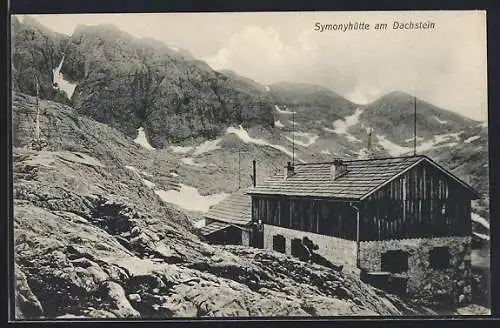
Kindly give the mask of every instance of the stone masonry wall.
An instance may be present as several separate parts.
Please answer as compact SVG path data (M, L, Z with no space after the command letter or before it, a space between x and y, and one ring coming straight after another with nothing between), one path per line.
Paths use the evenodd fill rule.
M309 232L284 228L267 224L264 224L264 248L269 249L273 249L273 236L277 235L281 235L285 238L286 254L291 254L291 240L295 238L302 239L304 237L308 237L313 242L319 246L319 249L314 252L324 257L335 265L344 265L345 267L354 268L356 265L356 242Z
M242 245L245 246L250 246L250 230L245 228L243 228L242 231Z
M442 237L438 238L411 239L393 240L360 242L360 268L369 271L381 271L381 257L383 253L392 250L399 250L408 252L408 271L402 274L408 277L407 292L415 299L431 304L441 304L449 302L453 304L468 304L471 300L471 237ZM450 255L450 264L448 268L442 269L431 268L429 260L429 252L436 247L448 247Z

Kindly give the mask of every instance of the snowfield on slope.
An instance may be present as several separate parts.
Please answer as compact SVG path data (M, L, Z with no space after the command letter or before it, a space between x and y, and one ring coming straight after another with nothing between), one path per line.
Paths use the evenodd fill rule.
M201 167L205 167L205 165L201 164L195 162L193 157L183 157L182 159L181 157L181 162L188 165L192 166Z
M268 146L278 150L284 153L290 157L293 157L293 153L286 148L280 145L272 144L267 141L264 139L252 138L254 137L249 136L248 131L246 130L240 125L238 129L233 127L229 127L226 132L226 134L234 134L238 136L242 141L246 143L250 143L263 146ZM304 161L300 159L295 156L296 157L298 161L303 162L305 162Z
M349 128L359 123L359 118L363 111L361 108L357 108L353 114L346 116L342 119L335 120L332 124L334 129L328 128L323 128L325 131L342 135L345 135L348 140L352 142L359 142L360 140L348 132Z
M52 70L53 72L53 81L55 88L64 91L67 95L70 100L72 96L77 85L66 80L63 75L60 71L64 61L64 55L59 64L56 68Z
M470 143L477 140L481 138L479 135L474 135L476 136L473 136L465 140L464 139L464 143Z
M198 189L184 184L180 184L180 191L172 190L155 190L155 192L163 201L174 204L186 210L196 211L203 212L207 212L211 206L216 204L226 198L230 194L224 193L215 194L209 195L201 195L198 190Z
M436 116L433 116L433 117L438 123L442 124L446 124L449 122L446 120L442 120Z
M435 136L431 139L421 142L416 147L417 152L426 152L434 148L452 147L458 145L459 137L463 132L462 130L461 132L444 134ZM386 136L377 134L378 144L384 148L391 156L399 156L413 152L413 147L402 146L388 140ZM407 142L412 141L413 137L405 140ZM423 139L417 136L417 141Z
M490 229L490 225L488 221L489 220L487 220L479 215L473 212L472 211L471 216L472 221L473 221L481 225L487 229L489 230Z
M275 105L275 107L276 111L280 114L292 114L297 113L293 111L289 111L286 107L283 111L278 105Z
M295 139L291 137L285 136L286 139L291 142L299 145L304 147L308 147L315 143L319 139L319 135L311 133L299 132L294 132ZM296 137L306 139L306 141L303 141L299 139Z
M138 133L137 136L134 140L134 142L138 144L144 148L148 150L155 150L155 148L150 145L147 139L146 134L142 126L137 129Z
M173 153L178 154L187 154L191 152L193 156L201 155L201 154L219 149L221 148L218 145L221 140L219 137L218 139L212 140L207 140L200 144L201 145L193 146L170 146L169 148Z

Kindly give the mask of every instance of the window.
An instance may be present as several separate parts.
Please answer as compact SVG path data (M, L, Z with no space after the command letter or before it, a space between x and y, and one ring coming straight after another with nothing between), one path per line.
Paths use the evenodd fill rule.
M300 230L301 228L301 222L300 217L301 219L300 207L300 203L296 201L292 201L294 202L291 202L291 215L292 217L291 228L296 230Z
M436 269L444 269L449 267L450 265L450 255L449 248L447 247L434 247L429 253L429 263L431 268Z
M290 204L288 200L289 199L281 199L280 202L279 206L280 214L280 220L279 218L280 223L279 225L283 227L290 227Z
M408 253L404 251L398 250L392 250L386 252L382 254L381 261L381 270L390 272L395 273L403 272L408 270Z
M302 243L301 239L295 238L291 241L291 255L294 256L300 257L302 253Z
M279 218L280 212L279 205L279 201L272 199L274 200L269 200L268 207L269 205L269 212L271 216L271 221L270 223L274 225L279 226Z
M274 236L273 237L273 250L283 253L285 253L285 246L286 240L284 236L280 235L276 235Z

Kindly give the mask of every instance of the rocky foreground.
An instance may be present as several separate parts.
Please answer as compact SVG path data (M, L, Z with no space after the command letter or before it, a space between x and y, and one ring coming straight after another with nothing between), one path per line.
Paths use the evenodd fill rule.
M168 173L174 171L177 164L166 158L161 161L115 130L76 113L72 108L42 100L40 123L49 146L40 152L25 148L31 138L35 110L33 98L17 94L14 98L14 137L13 160L16 318L116 318L138 318L209 316L311 316L424 314L425 310L410 305L394 296L386 294L360 281L357 275L303 262L276 252L236 246L215 246L206 244L197 236L189 218L182 212L161 200L144 180L146 176L162 188L174 188L177 182ZM131 166L140 168L131 171Z
M16 314L18 318L57 317L147 317L221 316L396 315L414 311L395 298L388 296L361 282L355 275L337 272L323 267L304 263L274 252L234 246L230 247L211 246L203 242L191 231L188 217L160 201L156 195L125 169L105 166L97 159L81 153L62 151L45 151L37 152L14 148L14 211L16 279Z

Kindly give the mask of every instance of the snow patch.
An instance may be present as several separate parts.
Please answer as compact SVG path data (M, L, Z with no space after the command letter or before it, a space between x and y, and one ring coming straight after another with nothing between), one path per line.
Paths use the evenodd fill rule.
M220 139L210 140L204 141L204 142L197 146L171 146L169 147L172 152L178 154L187 154L193 151L192 155L196 156L204 153L219 149L218 143L222 140L219 138Z
M464 143L470 143L481 138L480 137L479 135L475 135L477 136L473 136L465 140L464 139Z
M350 127L355 125L359 122L359 118L361 114L363 111L361 108L357 108L353 114L348 116L344 117L344 119L339 119L333 122L333 126L336 133L341 134L347 134Z
M170 172L169 175L173 177L178 177L179 175L178 174L174 172Z
M418 144L416 148L417 152L425 152L437 148L453 147L458 145L458 141L460 140L460 135L465 132L461 131L456 133L451 133L439 135L434 136L433 138L425 141ZM379 145L389 152L390 156L399 156L403 154L409 153L413 151L412 147L401 146L388 140L385 136L381 135L377 135ZM413 137L405 140L405 142L413 141ZM423 140L422 138L417 136L417 140ZM456 141L450 141L450 139L454 139Z
M54 88L60 90L64 91L67 95L70 100L72 96L77 85L66 80L63 75L60 71L64 61L65 58L64 55L59 64L54 70L53 68L53 80Z
M185 154L190 152L195 148L192 146L171 146L169 147L172 152L178 154Z
M180 52L180 49L176 47L170 46L168 46L168 48L177 52Z
M265 89L268 93L270 90L271 89L267 86L265 86Z
M143 184L147 186L149 188L153 188L156 186L155 183L154 183L149 180L142 178L140 174L147 176L152 177L152 175L146 172L138 170L138 169L132 166L125 166L125 168L135 173L139 178Z
M286 136L285 137L288 141L293 142L304 147L308 147L313 144L318 140L319 136L319 135L311 133L299 132L294 132L293 134L298 137L302 137L308 140L306 141L302 141L295 138L295 141L293 138Z
M361 140L360 140L354 136L349 133L345 134L344 135L349 142L361 142ZM338 134L338 131L330 128L324 127L323 126L323 130L330 133L334 133Z
M488 122L486 121L483 122L477 125L479 126L477 127L486 128L488 127Z
M485 234L474 232L473 233L473 234L481 239L488 241L490 240L490 236L489 236Z
M433 116L433 117L438 123L442 124L446 124L449 122L446 120L442 120L437 117L438 116Z
M151 189L155 187L156 186L155 183L152 182L146 179L141 179L142 183L149 188L151 188Z
M238 129L233 127L229 127L226 132L226 134L235 134L245 143L251 143L264 146L268 146L278 150L282 152L291 157L293 157L293 153L284 147L280 145L276 145L270 143L264 139L259 139L250 137L247 131L240 125ZM304 161L298 158L296 159L300 161L304 163Z
M199 155L203 153L208 152L219 149L221 148L218 145L218 144L221 140L222 139L217 139L215 140L208 140L204 142L195 148L195 150L193 153L194 156Z
M174 190L156 190L155 192L164 202L172 203L186 210L196 211L203 212L207 212L210 207L218 203L230 195L228 193L223 193L208 195L204 196L199 193L198 189L184 184L180 184L180 191Z
M292 114L297 113L293 111L289 111L286 107L284 110L280 109L281 108L277 105L275 105L275 108L278 113L283 114Z
M464 132L462 130L461 132L438 135L434 136L434 138L426 141L417 146L417 151L421 152L425 152L433 148L453 147L454 146L458 145L457 141L461 140L459 136ZM455 141L456 142L449 142L444 144L438 145L439 144L445 142L450 141L450 139L455 139ZM417 139L418 141L418 136Z
M324 127L323 129L328 132L343 135L345 135L347 139L351 142L360 142L360 140L348 132L349 128L359 123L359 117L363 111L361 108L357 108L354 113L343 118L344 119L339 119L333 122L333 129L328 128Z
M490 229L490 225L488 221L484 218L473 212L472 211L471 216L472 221L473 221L481 225L489 230Z
M148 141L144 130L143 127L139 127L137 130L138 131L138 135L137 136L134 140L134 142L140 145L146 149L150 150L154 150L155 148L150 145Z
M201 167L205 167L205 165L197 163L194 162L194 158L192 157L183 157L185 158L181 158L181 162L183 162L185 164L192 166Z
M279 128L282 128L286 126L279 121L281 120L277 120L276 122L275 120L275 126Z
M331 153L329 149L324 149L326 150L321 150L320 153L323 154L327 155L331 155Z
M389 140L384 136L380 135L376 135L379 145L383 147L391 156L399 156L412 150L411 148L407 147L400 146L394 143Z
M416 138L417 142L422 141L425 139L422 137L417 136ZM405 142L412 142L414 139L414 137L410 137L412 138L405 139Z

